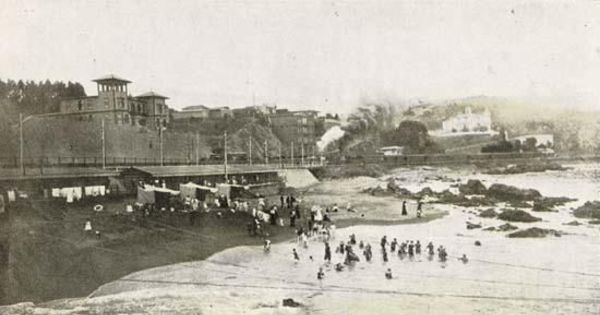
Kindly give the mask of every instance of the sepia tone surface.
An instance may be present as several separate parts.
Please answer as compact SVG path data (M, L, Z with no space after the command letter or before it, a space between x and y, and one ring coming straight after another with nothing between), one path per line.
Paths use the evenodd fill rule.
M497 2L443 1L86 1L2 1L0 8L0 206L0 314L600 314L599 258L600 216L600 93L600 4L595 1L509 1Z

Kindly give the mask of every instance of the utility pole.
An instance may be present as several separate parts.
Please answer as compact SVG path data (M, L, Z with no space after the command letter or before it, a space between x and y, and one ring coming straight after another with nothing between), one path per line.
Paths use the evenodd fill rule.
M291 151L290 155L292 156L292 166L294 166L294 141L292 141L292 145L290 147L290 151Z
M304 139L301 144L301 166L304 166Z
M228 168L227 161L228 161L227 154L228 156L227 149L227 133L225 130L224 137L224 172L225 182L229 181L228 180Z
M20 147L20 167L22 176L25 176L25 172L24 163L23 158L24 160L24 150L23 145L24 147L23 140L23 117L22 113L19 113L19 127Z
M196 160L196 165L199 165L199 144L200 140L199 133L196 133L196 140L195 144L196 144L195 148Z
M105 119L103 116L101 123L101 129L102 135L101 133L102 145L102 168L105 169L106 169L106 148L105 123Z
M249 165L252 165L252 136L249 136Z
M268 149L268 143L266 139L265 138L264 149L264 156L265 164L266 166L269 162L269 158L268 154L269 156Z
M281 143L280 141L278 147L279 162L280 168L283 168L282 158Z
M162 123L159 122L159 132L160 150L160 166L164 166L164 160L163 141L163 136Z

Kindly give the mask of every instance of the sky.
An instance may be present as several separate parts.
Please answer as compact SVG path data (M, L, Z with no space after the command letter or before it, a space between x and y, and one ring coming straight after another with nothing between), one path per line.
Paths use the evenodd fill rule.
M600 1L438 1L426 0L404 1L268 1L86 0L56 0L50 1L0 0L0 79L56 80L81 82L89 95L96 95L96 89L92 79L111 73L133 81L128 90L135 95L151 90L170 97L168 104L177 109L192 105L239 107L265 103L296 109L316 109L320 111L346 113L365 102L402 102L419 99L451 99L479 95L527 99L587 109L600 109Z

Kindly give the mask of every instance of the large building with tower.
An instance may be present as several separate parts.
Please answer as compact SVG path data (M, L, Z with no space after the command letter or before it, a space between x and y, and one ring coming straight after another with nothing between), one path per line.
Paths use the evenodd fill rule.
M80 120L95 120L103 118L119 125L124 125L145 126L149 128L155 128L160 125L165 126L169 123L169 109L166 103L167 97L151 91L134 97L129 94L128 85L131 81L119 77L111 74L94 80L97 84L97 95L93 96L69 98L61 100L60 107L60 112L65 114L65 116L72 116Z

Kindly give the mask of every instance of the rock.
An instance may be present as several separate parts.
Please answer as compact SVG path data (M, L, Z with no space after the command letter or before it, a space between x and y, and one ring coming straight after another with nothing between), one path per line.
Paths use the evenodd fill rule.
M539 212L552 212L557 211L549 207L541 202L535 201L533 205L532 211Z
M469 222L466 222L467 228L467 229L471 230L472 229L477 229L482 227L482 225L481 224L477 224Z
M363 193L367 193L373 196L386 196L392 194L385 189L379 186L376 187L368 188L364 190L363 189Z
M600 219L600 201L595 201L591 202L587 201L584 205L576 209L575 209L573 213L575 217L582 218L587 218Z
M424 188L416 194L420 197L429 196L433 196L435 194L431 188L429 187L424 187Z
M538 190L530 189L520 189L516 187L503 184L492 184L486 194L489 197L491 197L501 201L506 201L510 202L515 201L530 201L535 200L542 197Z
M596 225L600 224L600 220L592 220L588 222L589 224Z
M583 224L579 222L574 220L575 221L572 221L567 223L563 223L563 225L576 226L582 225Z
M530 172L544 172L550 170L556 171L561 170L565 170L568 168L565 168L559 164L554 162L545 162L539 163L540 162L532 164L528 163L516 164L509 165L504 167L500 167L492 168L483 173L496 175L503 174L520 174Z
M508 223L501 225L496 228L498 229L496 230L505 232L508 231L516 230L519 228L516 226L512 225Z
M480 246L483 244L478 240L477 239L474 243L475 246Z
M484 231L496 231L496 228L492 226L482 229Z
M394 180L389 180L391 181L388 181L387 189L397 195L408 197L410 197L414 194L407 189L399 186Z
M522 210L504 210L503 212L498 215L498 219L511 222L532 222L541 221L541 218L535 217L529 214L529 213Z
M484 195L487 191L486 187L479 180L469 179L467 183L462 185L457 186L460 192L461 193L467 195Z
M491 208L480 212L479 215L480 217L487 218L493 218L497 216L499 214L493 209Z
M510 238L542 238L547 236L548 235L558 237L562 236L562 232L550 229L545 229L534 227L526 229L511 233L507 235Z
M516 201L512 201L508 202L508 205L514 208L528 208L531 206L527 201L515 200Z
M291 298L286 298L288 299L283 299L283 306L288 307L296 307L294 308L300 307L303 305L295 301Z

